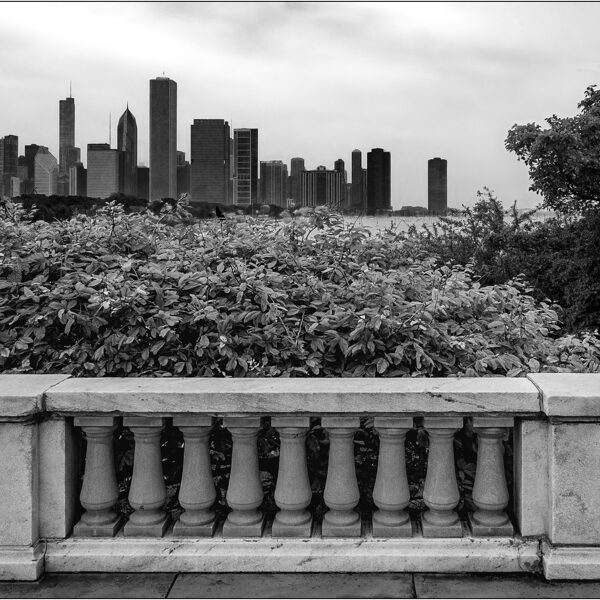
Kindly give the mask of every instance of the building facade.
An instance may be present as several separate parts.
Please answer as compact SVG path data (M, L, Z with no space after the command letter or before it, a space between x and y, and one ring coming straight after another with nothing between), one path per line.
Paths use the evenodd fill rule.
M185 152L181 151L177 151L177 196L180 197L181 195L190 193L190 164L185 157Z
M87 197L87 170L80 161L69 169L69 195L74 196L80 196Z
M96 144L88 144L87 149L87 195L90 197L104 199L119 191L119 178L120 152L115 149L111 149L108 143L100 143Z
M15 184L14 179L19 177L18 143L18 137L14 135L7 135L3 138L0 138L0 197L3 195L13 198L14 194Z
M430 214L437 215L445 215L447 212L447 160L438 157L428 160L428 210Z
M139 165L137 169L137 186L138 190L137 194L139 199L149 200L149 167Z
M349 203L349 209L353 211L360 212L366 211L366 195L364 191L366 187L363 177L364 170L362 167L362 153L359 149L352 150L351 167L352 178L351 189L351 195Z
M230 130L229 123L221 119L195 119L191 127L190 195L193 202L211 202L223 204L228 204L230 199Z
M67 148L75 147L75 107L74 98L69 97L59 101L59 173L68 173L69 169L72 165L68 163L67 156Z
M127 106L126 109L119 119L117 130L117 149L120 153L119 191L125 194L137 197L137 126L136 119Z
M295 157L291 159L288 195L294 203L294 205L298 207L302 205L302 173L306 170L305 165L305 160L300 157Z
M344 160L340 158L334 162L334 170L342 174L343 183L341 195L341 199L339 207L344 209L348 208L348 199L346 193L347 173L345 169L345 164Z
M258 201L258 129L239 128L234 130L234 204L255 205Z
M42 146L38 146L34 158L34 193L49 196L53 195L57 193L58 164L56 158L49 152L48 148Z
M163 198L176 198L177 186L177 83L165 76L150 80L150 141L149 190L150 200L159 200Z
M380 148L373 148L367 155L367 171L368 175L367 188L367 214L373 215L380 211L384 211L391 210L391 157L390 153Z
M327 170L325 166L320 166L315 170L306 170L301 175L301 184L302 206L313 207L325 205L331 208L340 208L342 204L345 185L343 172L336 170Z
M283 207L287 207L287 180L288 178L287 165L279 160L274 161L260 161L260 192L259 196L261 204L272 204Z

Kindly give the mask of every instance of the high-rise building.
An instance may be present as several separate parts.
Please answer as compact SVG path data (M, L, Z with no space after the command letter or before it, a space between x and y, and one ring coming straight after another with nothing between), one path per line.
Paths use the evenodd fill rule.
M60 173L68 172L71 165L67 164L66 148L75 146L75 107L74 98L69 97L59 101L59 169Z
M137 196L137 126L136 119L127 106L126 109L119 119L117 130L117 149L120 153L119 191L125 194L133 196Z
M13 179L18 177L18 137L14 135L7 135L3 138L0 138L0 196L3 194L12 198L15 184Z
M428 160L428 210L430 214L443 215L447 214L447 160L437 157L432 159Z
M362 154L360 150L356 149L352 151L351 169L352 173L352 188L349 208L354 211L362 212L366 210L366 196L363 192L365 186L363 181Z
M260 161L260 178L261 182L260 189L260 202L263 204L272 204L283 207L287 207L287 177L288 179L287 165L278 159L274 161Z
M190 163L185 158L185 152L181 151L177 151L177 196L179 197L183 194L190 194Z
M119 174L120 152L115 149L111 149L108 143L87 144L87 195L90 197L104 199L119 191Z
M346 191L347 173L345 169L345 165L344 160L340 158L334 162L334 170L342 174L343 185L342 186L341 199L339 207L348 208L348 200L346 196Z
M34 158L34 193L49 196L56 194L57 190L58 164L55 157L50 153L46 147L38 146Z
M390 152L387 152L380 148L373 148L367 155L367 170L368 174L367 191L367 214L376 214L377 211L391 210L391 157Z
M87 196L87 170L80 161L70 168L69 173L69 196Z
M139 199L149 200L149 167L139 165L137 169L137 186L138 190L137 194Z
M305 170L305 162L303 158L299 157L295 157L291 159L290 180L290 188L288 192L290 197L294 202L295 206L300 206L302 203L302 174Z
M239 128L234 130L234 204L256 205L258 201L258 129Z
M324 205L334 208L341 208L343 197L343 193L345 186L343 172L338 170L327 170L325 166L320 166L315 170L308 170L303 172L301 176L302 206L314 207Z
M166 198L175 198L177 193L177 83L165 76L150 80L150 173L149 194L151 200Z
M221 119L195 119L191 127L190 195L193 202L211 202L225 204L229 203L230 167L230 130L229 123Z

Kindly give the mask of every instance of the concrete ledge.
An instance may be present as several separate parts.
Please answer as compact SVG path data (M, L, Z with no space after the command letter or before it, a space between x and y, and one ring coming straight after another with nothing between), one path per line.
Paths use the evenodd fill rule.
M539 415L539 391L527 378L496 378L237 378L75 378L62 382L46 394L46 410L68 414L184 414L203 413L215 416L228 415L362 415L441 415Z
M8 418L23 418L44 411L44 393L54 386L71 377L66 374L53 375L35 374L23 375L19 374L0 374L0 420Z
M548 416L600 418L600 373L536 373L528 376L529 380L535 384L541 393L542 401L542 410Z
M0 581L35 581L40 577L43 571L44 561L44 555L42 549L42 543L35 546L0 546Z
M543 572L546 579L551 580L577 579L578 580L596 580L600 579L600 547L553 547L546 543L542 543L543 565Z
M414 538L408 540L360 538L286 540L268 537L240 540L193 538L134 539L120 536L113 539L72 539L48 542L45 563L46 572L74 572L242 572L431 572L432 568L439 567L449 573L480 572L531 572L539 570L538 542L509 538L465 538L441 540Z

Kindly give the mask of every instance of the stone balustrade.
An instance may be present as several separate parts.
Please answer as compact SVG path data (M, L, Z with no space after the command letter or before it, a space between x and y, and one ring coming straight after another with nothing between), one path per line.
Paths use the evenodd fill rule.
M596 578L600 557L600 374L540 374L525 378L313 379L71 378L60 375L0 375L0 429L7 457L0 467L1 494L0 575L2 579L35 579L45 571L312 571L511 571L543 569L547 578ZM354 453L354 438L362 417L372 417L379 444L371 513L361 508ZM471 514L460 513L453 440L465 417L471 418L478 445ZM410 501L405 452L405 437L415 426L415 417L428 434L429 444L423 499L426 509L419 514L406 512ZM180 429L184 443L178 498L182 511L174 523L165 508L167 493L162 466L161 432L168 424ZM280 436L280 452L274 499L278 510L270 520L264 509L257 440L261 423L266 417ZM328 433L329 449L322 518L314 513L305 442L312 418ZM232 436L232 456L226 495L227 516L218 520L214 507L217 494L212 475L210 436L217 419ZM128 500L133 512L125 519L115 507L118 497L114 446L116 430L127 426L133 434L135 448ZM503 439L513 431L513 490L508 490Z

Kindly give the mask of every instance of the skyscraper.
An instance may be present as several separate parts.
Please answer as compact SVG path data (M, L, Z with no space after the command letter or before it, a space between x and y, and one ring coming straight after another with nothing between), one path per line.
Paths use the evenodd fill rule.
M191 127L191 139L190 194L193 202L212 202L224 204L229 203L230 167L230 130L229 123L221 119L195 119Z
M119 191L119 151L115 149L111 149L108 143L93 143L87 145L87 193L89 197L104 199Z
M352 151L352 183L350 205L350 209L354 211L364 211L366 208L366 197L363 193L363 179L362 158L362 154L360 150L356 149Z
M125 194L135 196L137 195L137 126L136 119L127 106L118 123L117 132L117 149L120 153L119 191Z
M68 150L75 147L75 107L74 98L69 97L59 101L59 172L68 174L70 167L79 161L80 156L78 156L79 150Z
M302 174L305 170L305 162L303 158L299 157L295 157L291 159L290 180L290 188L288 192L289 197L293 200L296 206L301 206L302 202Z
M347 208L346 188L347 174L345 169L345 165L344 160L340 158L334 162L334 170L342 175L342 184L343 182L340 201L337 205L339 207Z
M445 215L447 211L447 160L437 157L432 159L428 160L428 210L430 214Z
M3 138L0 138L0 196L3 194L10 197L14 196L14 184L13 179L18 177L18 137L14 135L7 135Z
M391 210L391 172L390 168L391 158L390 152L387 152L380 148L373 148L367 155L367 171L368 175L367 190L367 214L374 214L378 211Z
M176 82L165 76L150 80L150 175L149 190L150 200L166 198L175 198L177 193L177 86Z
M190 190L190 163L185 158L185 152L181 151L177 151L177 196L179 197L183 194L189 194Z
M260 201L264 204L272 204L283 207L287 207L287 165L278 159L274 161L260 161L260 177L261 181L260 190Z
M248 204L255 205L258 201L258 129L241 128L234 130L234 177L235 185L234 204Z
M69 169L69 196L87 196L87 170L80 161Z
M57 188L58 164L55 157L50 153L46 147L38 146L34 158L34 193L49 196L56 194Z
M342 203L344 187L344 175L342 171L336 170L327 170L325 166L320 166L315 170L306 170L301 174L302 206L314 207L324 205L334 208L339 208Z

